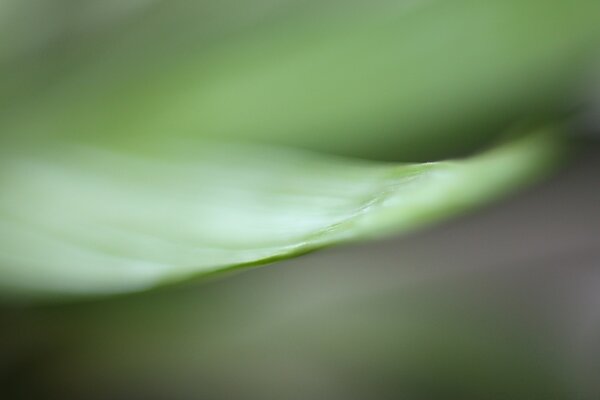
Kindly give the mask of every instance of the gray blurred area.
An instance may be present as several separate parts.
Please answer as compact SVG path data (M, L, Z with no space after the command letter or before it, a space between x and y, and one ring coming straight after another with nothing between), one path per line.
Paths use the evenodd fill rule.
M597 384L600 349L600 204L600 145L589 143L570 166L545 183L471 215L413 235L342 248L335 248L208 282L195 283L117 299L77 304L3 310L1 337L4 398L25 398L160 399L335 399L396 398L419 399L455 398L478 399L596 399L600 394Z

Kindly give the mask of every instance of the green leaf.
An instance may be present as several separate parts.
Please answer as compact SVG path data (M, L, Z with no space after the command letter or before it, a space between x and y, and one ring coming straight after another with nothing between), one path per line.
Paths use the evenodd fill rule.
M33 150L20 148L3 151L0 166L0 288L4 296L22 298L113 294L143 290L167 283L292 256L333 244L411 230L488 201L531 179L552 165L564 148L554 129L546 129L465 160L418 164L396 164L341 158L285 148L206 142L202 146L166 145L135 152L65 142Z

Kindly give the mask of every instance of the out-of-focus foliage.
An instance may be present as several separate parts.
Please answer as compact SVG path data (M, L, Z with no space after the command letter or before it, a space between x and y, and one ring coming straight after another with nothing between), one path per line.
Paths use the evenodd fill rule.
M132 146L164 136L206 136L285 144L343 154L408 161L429 161L471 151L497 134L499 127L535 113L546 112L563 103L600 31L597 22L600 4L588 0L400 1L311 1L307 0L201 1L140 2L146 7L100 24L89 21L95 2L68 2L66 15L72 17L51 45L22 59L4 77L7 83L32 80L29 68L40 69L39 83L17 108L11 94L10 106L2 119L4 135L19 139L63 136L95 142L120 141ZM22 17L20 26L29 26L34 20Z
M3 1L5 41L0 45L0 137L1 286L7 292L95 294L140 290L193 275L262 262L377 233L403 231L493 198L547 165L561 142L537 136L466 161L406 166L368 163L360 159L337 160L339 153L367 158L431 161L473 151L496 139L503 127L557 108L583 68L600 30L596 18L600 3L582 0L436 1L294 1L290 0L224 1L118 1ZM321 156L268 146L317 149Z
M399 240L377 241L285 261L287 268L265 268L208 285L191 283L129 296L104 297L290 257L325 246L410 231L488 202L542 175L558 163L566 148L567 124L562 124L582 98L576 94L600 36L600 0L0 0L0 300L18 300L0 307L0 398L120 399L405 399L598 400L598 272L597 159L528 195L488 212ZM81 299L89 295L103 299L55 304L50 300ZM537 132L512 126L546 126Z
M2 154L0 179L0 287L4 293L17 296L82 295L117 293L144 289L185 278L290 256L335 243L416 228L489 200L545 171L563 151L555 132L538 132L528 137L467 160L419 164L397 165L331 157L276 148L240 146L206 143L202 148L164 148L146 154L116 153L100 148L71 147L57 143L54 147L32 154Z

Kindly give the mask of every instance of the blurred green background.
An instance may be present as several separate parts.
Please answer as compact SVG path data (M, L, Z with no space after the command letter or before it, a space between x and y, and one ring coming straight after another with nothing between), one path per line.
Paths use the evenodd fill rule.
M0 398L121 399L492 399L600 399L600 321L598 313L600 280L600 205L597 86L594 62L600 29L600 2L593 0L394 1L286 0L109 0L0 0L0 155L48 145L58 140L142 150L160 148L165 139L193 141L207 138L291 146L333 154L380 160L429 161L468 154L495 143L511 127L528 122L565 120L584 145L575 162L555 178L516 197L461 219L408 236L328 250L239 274L139 294L70 304L4 305L0 311Z

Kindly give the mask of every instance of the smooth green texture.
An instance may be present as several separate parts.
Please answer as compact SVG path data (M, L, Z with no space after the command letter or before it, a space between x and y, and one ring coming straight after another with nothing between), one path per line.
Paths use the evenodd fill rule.
M560 146L552 137L535 136L464 161L403 165L366 161L362 158L431 161L474 151L499 136L500 126L535 117L562 102L598 37L600 2L583 0L401 1L282 0L128 1L111 3L28 0L5 0L0 60L0 292L7 296L98 295L142 290L191 277L295 255L330 244L412 229L496 197L541 170ZM336 158L341 154L358 158Z
M295 255L328 245L417 228L494 198L513 187L526 182L550 166L563 149L560 139L548 132L539 132L466 160L421 164L391 164L341 158L276 147L247 146L207 142L201 147L165 143L163 148L134 153L83 145L62 143L36 151L3 153L0 164L0 288L4 296L29 298L63 295L99 295L144 290L158 285Z
M160 143L166 131L192 140L201 137L287 145L335 154L401 161L431 161L466 154L490 143L505 126L535 114L549 112L569 101L569 93L600 33L600 2L593 0L376 0L372 1L310 0L172 0L150 3L138 14L99 30L84 19L71 21L53 47L43 49L40 60L33 56L15 64L15 76L1 74L5 84L21 89L35 80L29 68L40 68L37 86L17 101L11 90L1 90L0 96L7 96L6 112L0 114L3 136L36 142L42 138L69 137L76 140L135 148L141 143L155 140ZM25 19L22 24L37 26Z

